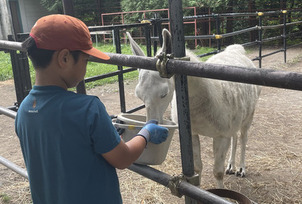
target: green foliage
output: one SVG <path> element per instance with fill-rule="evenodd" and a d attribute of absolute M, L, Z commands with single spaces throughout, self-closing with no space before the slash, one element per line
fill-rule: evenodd
<path fill-rule="evenodd" d="M 101 9 L 99 8 L 96 0 L 73 0 L 74 10 L 75 13 L 74 16 L 80 19 L 86 23 L 88 25 L 99 25 L 99 20 L 100 14 L 98 11 Z M 62 14 L 63 12 L 63 5 L 61 0 L 40 0 L 41 5 L 47 9 L 49 11 L 53 13 L 57 13 Z"/>
<path fill-rule="evenodd" d="M 283 1 L 279 0 L 271 1 L 273 0 L 214 0 L 216 1 L 210 0 L 199 0 L 197 6 L 200 7 L 205 7 L 212 8 L 213 12 L 222 11 L 226 12 L 229 8 L 227 7 L 232 7 L 232 11 L 238 12 L 247 11 L 249 6 L 251 6 L 257 9 L 257 11 L 272 10 L 277 10 L 279 9 L 283 6 L 281 5 Z M 285 7 L 288 8 L 292 8 L 290 7 L 296 8 L 300 8 L 302 4 L 301 0 L 293 0 L 291 1 L 284 1 L 286 5 Z"/>
<path fill-rule="evenodd" d="M 75 16 L 83 21 L 88 25 L 92 25 L 92 26 L 101 24 L 100 23 L 100 11 L 96 0 L 73 0 L 74 2 L 74 4 Z"/>
<path fill-rule="evenodd" d="M 169 6 L 168 1 L 156 0 L 135 1 L 131 0 L 121 0 L 121 7 L 122 11 L 126 12 L 129 11 L 152 10 L 157 9 L 167 9 Z M 154 18 L 154 15 L 159 16 L 163 18 L 167 18 L 169 14 L 165 11 L 158 11 L 156 12 L 152 12 L 148 13 L 147 12 L 145 16 L 143 13 L 139 13 L 131 14 L 125 16 L 125 21 L 128 23 L 133 23 L 146 18 L 147 19 Z M 198 4 L 196 1 L 188 0 L 183 0 L 182 3 L 184 8 L 187 7 L 198 6 Z M 184 13 L 189 12 L 189 11 L 184 10 Z"/>
<path fill-rule="evenodd" d="M 12 78 L 13 73 L 12 71 L 12 67 L 10 59 L 10 57 L 9 53 L 0 52 L 0 81 L 2 81 Z"/>
<path fill-rule="evenodd" d="M 214 0 L 216 1 L 210 0 L 200 0 L 199 3 L 199 7 L 205 7 L 216 8 L 222 6 L 227 6 L 227 4 L 229 0 Z"/>
<path fill-rule="evenodd" d="M 197 46 L 195 50 L 194 51 L 195 54 L 197 55 L 206 54 L 204 53 L 209 53 L 215 50 L 214 48 L 206 47 Z M 208 56 L 200 58 L 201 61 L 205 61 L 212 56 Z"/>
<path fill-rule="evenodd" d="M 46 8 L 48 11 L 56 13 L 63 13 L 63 9 L 62 2 L 61 0 L 41 0 L 40 2 L 42 6 Z"/>
<path fill-rule="evenodd" d="M 131 11 L 148 10 L 157 9 L 168 8 L 168 1 L 155 0 L 153 1 L 140 1 L 126 0 L 122 0 L 121 2 L 122 10 L 125 11 Z"/>

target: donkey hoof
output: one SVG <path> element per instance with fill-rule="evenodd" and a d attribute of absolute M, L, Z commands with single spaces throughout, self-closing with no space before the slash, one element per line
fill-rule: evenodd
<path fill-rule="evenodd" d="M 225 172 L 227 175 L 235 174 L 235 172 L 232 168 L 232 165 L 228 165 L 228 167 Z"/>
<path fill-rule="evenodd" d="M 245 177 L 245 170 L 244 172 L 242 168 L 240 168 L 240 170 L 236 172 L 236 176 L 239 177 Z"/>

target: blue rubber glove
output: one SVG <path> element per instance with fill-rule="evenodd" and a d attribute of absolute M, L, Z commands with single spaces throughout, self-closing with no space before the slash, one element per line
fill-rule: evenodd
<path fill-rule="evenodd" d="M 164 127 L 157 125 L 159 123 L 155 120 L 149 120 L 145 125 L 139 132 L 137 135 L 139 135 L 145 138 L 147 143 L 150 142 L 154 143 L 155 144 L 159 144 L 163 142 L 167 139 L 168 135 L 168 129 Z"/>

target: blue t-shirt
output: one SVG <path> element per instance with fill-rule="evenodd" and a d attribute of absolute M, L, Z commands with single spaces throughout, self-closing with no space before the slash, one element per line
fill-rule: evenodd
<path fill-rule="evenodd" d="M 109 152 L 119 144 L 121 139 L 113 125 L 109 116 L 103 104 L 97 97 L 78 94 L 68 91 L 56 86 L 34 86 L 28 95 L 21 104 L 16 117 L 16 132 L 20 140 L 22 151 L 29 176 L 30 186 L 34 204 L 98 204 L 102 203 L 107 204 L 111 204 L 122 203 L 118 179 L 115 168 L 104 159 L 101 154 Z"/>

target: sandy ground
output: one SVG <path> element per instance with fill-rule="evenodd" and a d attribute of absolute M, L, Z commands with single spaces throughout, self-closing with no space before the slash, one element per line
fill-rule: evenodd
<path fill-rule="evenodd" d="M 301 132 L 302 110 L 302 92 L 268 87 L 263 87 L 257 107 L 253 123 L 250 130 L 246 156 L 247 175 L 244 179 L 227 175 L 224 180 L 226 188 L 240 192 L 258 203 L 302 203 L 302 136 Z M 171 195 L 170 190 L 129 170 L 118 171 L 123 199 L 125 204 L 145 204 L 149 203 L 164 204 L 184 203 L 184 199 Z M 30 194 L 27 180 L 0 164 L 0 203 L 20 204 L 18 203 L 30 203 Z M 14 120 L 0 114 L 0 156 L 10 160 L 24 168 L 24 164 L 18 140 L 14 132 Z M 301 48 L 288 49 L 288 63 L 284 65 L 282 52 L 263 59 L 263 68 L 302 72 L 302 52 Z M 199 137 L 202 145 L 201 152 L 203 163 L 202 182 L 200 187 L 204 189 L 213 188 L 215 182 L 212 172 L 213 161 L 212 140 L 206 137 Z M 116 115 L 120 113 L 120 106 L 117 84 L 110 84 L 89 90 L 88 94 L 97 95 L 105 104 L 109 113 Z M 153 167 L 175 176 L 181 174 L 181 160 L 180 156 L 178 132 L 176 131 L 173 138 L 165 161 L 160 165 Z M 16 100 L 13 81 L 0 82 L 0 105 L 5 107 L 13 105 Z M 126 105 L 127 111 L 142 104 L 134 95 L 136 80 L 125 82 Z M 251 58 L 257 56 L 257 51 L 248 53 Z M 144 110 L 142 110 L 135 114 L 144 114 Z M 169 110 L 165 117 L 169 120 Z"/>

